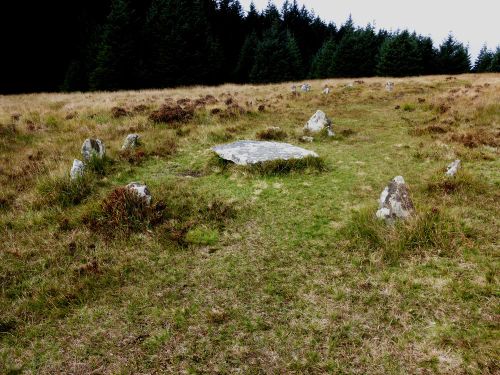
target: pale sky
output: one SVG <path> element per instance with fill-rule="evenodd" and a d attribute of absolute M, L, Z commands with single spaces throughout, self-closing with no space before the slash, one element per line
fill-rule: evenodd
<path fill-rule="evenodd" d="M 500 43 L 500 0 L 359 0 L 298 0 L 298 4 L 303 4 L 326 22 L 332 21 L 337 25 L 343 24 L 351 13 L 356 26 L 364 26 L 370 23 L 379 28 L 383 28 L 388 30 L 407 29 L 426 36 L 431 36 L 435 44 L 439 45 L 451 31 L 458 40 L 469 46 L 473 62 L 484 42 L 491 49 L 495 49 Z M 254 0 L 256 7 L 260 10 L 264 8 L 269 0 Z M 251 0 L 240 0 L 245 10 L 248 10 Z M 275 4 L 281 9 L 284 0 L 274 0 Z"/>

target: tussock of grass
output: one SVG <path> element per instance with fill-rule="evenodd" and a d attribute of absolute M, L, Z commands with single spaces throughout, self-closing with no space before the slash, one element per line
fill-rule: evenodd
<path fill-rule="evenodd" d="M 327 170 L 326 164 L 323 158 L 310 156 L 299 159 L 279 160 L 275 160 L 257 163 L 251 165 L 241 166 L 235 164 L 216 155 L 209 159 L 206 169 L 223 173 L 233 169 L 240 169 L 250 173 L 264 176 L 283 175 L 295 172 L 308 171 L 323 172 Z"/>
<path fill-rule="evenodd" d="M 113 160 L 106 155 L 102 157 L 96 156 L 98 155 L 93 154 L 89 160 L 85 163 L 86 171 L 93 173 L 100 176 L 104 176 L 109 173 L 110 169 L 113 164 Z"/>
<path fill-rule="evenodd" d="M 72 180 L 67 176 L 50 176 L 41 178 L 37 186 L 39 196 L 37 206 L 44 205 L 58 205 L 64 207 L 66 207 L 80 204 L 91 194 L 94 188 L 93 176 L 87 174 L 79 178 Z"/>
<path fill-rule="evenodd" d="M 93 228 L 112 237 L 120 233 L 129 233 L 146 229 L 149 225 L 153 212 L 151 207 L 147 204 L 145 200 L 132 190 L 124 187 L 119 187 L 110 192 L 106 198 L 101 203 L 100 207 L 85 218 L 85 221 Z"/>
<path fill-rule="evenodd" d="M 485 182 L 469 172 L 461 170 L 453 177 L 447 177 L 441 170 L 433 176 L 427 184 L 425 188 L 428 193 L 435 194 L 464 194 L 474 196 L 480 196 L 488 192 L 488 186 Z"/>
<path fill-rule="evenodd" d="M 382 221 L 377 219 L 374 214 L 374 210 L 364 210 L 355 213 L 347 225 L 341 229 L 340 235 L 345 240 L 350 251 L 363 253 L 367 256 L 373 252 L 380 252 L 384 260 L 391 265 L 398 264 L 403 258 L 420 257 L 425 257 L 433 255 L 444 256 L 453 256 L 462 238 L 461 232 L 457 223 L 445 215 L 439 208 L 432 208 L 412 218 L 405 221 L 399 221 L 393 226 L 387 225 Z"/>
<path fill-rule="evenodd" d="M 250 171 L 262 175 L 279 175 L 286 174 L 298 171 L 310 170 L 313 171 L 322 172 L 326 171 L 326 164 L 323 158 L 319 157 L 308 156 L 300 159 L 278 160 L 263 162 L 245 167 Z"/>
<path fill-rule="evenodd" d="M 272 127 L 261 131 L 256 134 L 256 138 L 260 140 L 283 140 L 287 138 L 287 133 L 283 130 L 279 128 L 273 127 Z"/>

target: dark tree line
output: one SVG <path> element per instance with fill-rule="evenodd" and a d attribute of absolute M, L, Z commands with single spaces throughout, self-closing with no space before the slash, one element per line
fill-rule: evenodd
<path fill-rule="evenodd" d="M 287 0 L 280 10 L 271 3 L 260 13 L 252 3 L 249 12 L 244 12 L 238 0 L 76 0 L 55 5 L 37 4 L 25 18 L 27 30 L 6 44 L 9 55 L 1 92 L 11 92 L 61 90 L 72 91 L 156 88 L 196 84 L 216 84 L 228 82 L 257 83 L 332 77 L 404 76 L 428 74 L 456 74 L 471 71 L 470 57 L 466 47 L 450 35 L 438 48 L 434 47 L 432 39 L 405 30 L 392 33 L 382 30 L 376 31 L 372 26 L 356 27 L 350 17 L 340 28 L 331 23 L 326 23 L 295 0 Z M 477 72 L 500 71 L 500 50 L 490 51 L 484 47 L 472 69 Z M 26 5 L 20 0 L 18 12 Z M 9 35 L 8 25 L 2 34 Z"/>

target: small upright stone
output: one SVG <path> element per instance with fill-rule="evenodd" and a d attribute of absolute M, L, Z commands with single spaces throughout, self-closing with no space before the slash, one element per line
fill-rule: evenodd
<path fill-rule="evenodd" d="M 140 136 L 137 134 L 128 134 L 126 138 L 122 147 L 122 150 L 133 149 L 139 146 L 140 142 Z"/>
<path fill-rule="evenodd" d="M 446 176 L 451 177 L 455 176 L 459 169 L 461 164 L 461 160 L 458 159 L 454 161 L 447 166 Z"/>
<path fill-rule="evenodd" d="M 379 209 L 376 214 L 377 218 L 384 219 L 388 222 L 392 222 L 396 219 L 406 219 L 414 213 L 414 207 L 411 199 L 409 195 L 409 190 L 402 176 L 396 176 L 383 191 L 381 194 L 379 202 Z"/>
<path fill-rule="evenodd" d="M 306 83 L 307 84 L 303 84 L 301 87 L 301 91 L 304 92 L 309 92 L 311 90 L 311 86 L 310 85 Z"/>
<path fill-rule="evenodd" d="M 387 81 L 385 87 L 386 91 L 391 92 L 393 91 L 394 87 L 394 83 L 390 81 Z"/>
<path fill-rule="evenodd" d="M 330 92 L 331 91 L 329 87 L 325 87 L 323 91 L 322 92 L 323 94 L 328 95 Z"/>
<path fill-rule="evenodd" d="M 151 205 L 152 197 L 148 188 L 145 184 L 143 184 L 136 182 L 132 182 L 127 185 L 126 188 L 130 190 L 135 192 L 139 197 L 143 198 L 147 205 Z"/>
<path fill-rule="evenodd" d="M 92 155 L 95 155 L 100 158 L 103 158 L 105 154 L 105 148 L 104 144 L 101 140 L 97 139 L 92 139 L 90 138 L 85 140 L 82 146 L 81 151 L 83 158 L 87 161 L 91 159 Z"/>
<path fill-rule="evenodd" d="M 309 120 L 305 126 L 304 130 L 314 133 L 319 132 L 326 128 L 330 137 L 335 135 L 331 127 L 332 123 L 330 119 L 326 115 L 322 110 L 318 110 Z"/>
<path fill-rule="evenodd" d="M 74 159 L 72 167 L 70 171 L 70 179 L 73 180 L 74 180 L 83 176 L 85 168 L 85 166 L 83 162 L 77 159 Z"/>

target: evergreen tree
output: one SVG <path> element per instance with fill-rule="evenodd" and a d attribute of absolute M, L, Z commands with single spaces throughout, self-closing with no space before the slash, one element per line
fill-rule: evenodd
<path fill-rule="evenodd" d="M 215 2 L 208 0 L 153 0 L 146 22 L 146 34 L 149 43 L 146 58 L 146 63 L 148 75 L 146 81 L 150 87 L 165 87 L 178 85 L 201 84 L 213 84 L 221 81 L 223 56 L 218 40 L 214 37 L 208 21 L 210 13 L 215 11 Z"/>
<path fill-rule="evenodd" d="M 139 49 L 137 35 L 137 28 L 134 10 L 130 6 L 129 0 L 113 0 L 111 4 L 111 11 L 102 30 L 102 35 L 97 48 L 96 61 L 96 65 L 90 76 L 90 89 L 112 90 L 137 87 L 138 83 L 136 79 L 140 68 L 137 53 Z"/>
<path fill-rule="evenodd" d="M 407 30 L 396 34 L 386 40 L 381 47 L 379 59 L 377 66 L 378 75 L 399 77 L 417 75 L 422 73 L 422 60 L 419 49 L 418 40 L 415 34 L 411 35 Z"/>
<path fill-rule="evenodd" d="M 500 72 L 500 45 L 496 50 L 492 58 L 491 64 L 490 65 L 488 69 L 489 72 Z"/>
<path fill-rule="evenodd" d="M 274 82 L 296 80 L 302 78 L 302 70 L 300 52 L 293 36 L 287 31 L 279 31 L 277 24 L 265 33 L 262 40 L 258 43 L 255 54 L 255 61 L 250 74 L 250 80 L 257 83 Z"/>
<path fill-rule="evenodd" d="M 471 63 L 470 62 L 470 56 L 466 47 L 461 43 L 455 40 L 451 34 L 450 34 L 444 42 L 440 46 L 438 55 L 440 72 L 443 74 L 458 74 L 470 72 Z"/>
<path fill-rule="evenodd" d="M 334 66 L 333 66 L 336 49 L 335 43 L 333 39 L 328 39 L 323 45 L 317 53 L 314 58 L 312 62 L 310 74 L 310 78 L 328 78 L 334 76 Z"/>
<path fill-rule="evenodd" d="M 494 53 L 489 50 L 488 50 L 486 45 L 484 45 L 480 51 L 473 68 L 474 71 L 480 73 L 489 71 L 490 67 L 491 67 L 494 55 Z"/>
<path fill-rule="evenodd" d="M 222 62 L 221 70 L 222 76 L 219 78 L 224 82 L 228 81 L 234 78 L 232 74 L 238 61 L 240 51 L 245 39 L 242 7 L 238 0 L 219 0 L 213 23 L 214 32 L 218 41 L 220 44 L 223 61 Z"/>
<path fill-rule="evenodd" d="M 421 67 L 421 74 L 426 75 L 438 74 L 438 61 L 437 59 L 438 53 L 433 44 L 433 40 L 429 37 L 418 36 L 417 40 L 418 48 L 421 59 L 420 61 Z"/>
<path fill-rule="evenodd" d="M 259 40 L 258 40 L 256 32 L 254 31 L 247 37 L 240 52 L 239 59 L 235 70 L 234 75 L 236 81 L 241 83 L 248 82 L 251 70 L 255 62 L 255 53 Z"/>
<path fill-rule="evenodd" d="M 375 75 L 376 62 L 379 49 L 379 42 L 372 26 L 368 26 L 364 29 L 352 29 L 349 24 L 342 29 L 344 34 L 338 45 L 334 59 L 334 71 L 336 76 L 341 77 L 359 77 L 363 76 L 367 77 Z"/>

